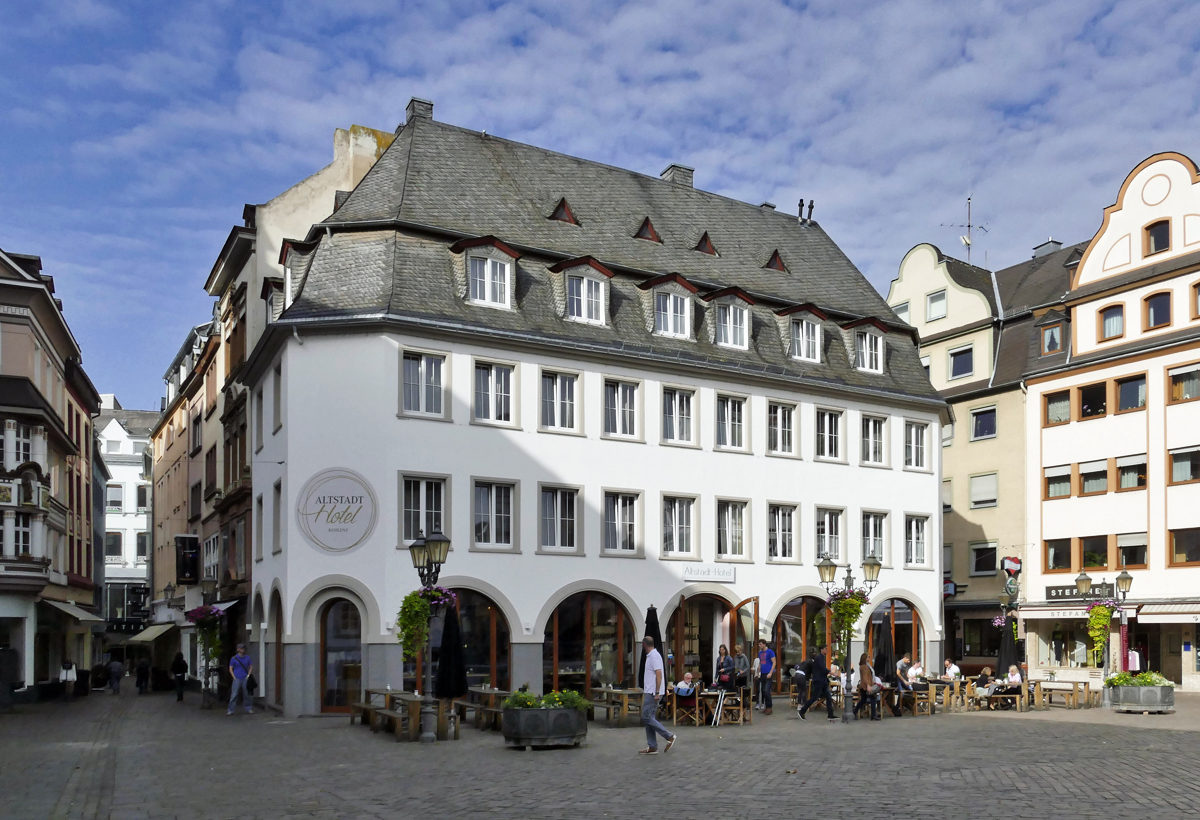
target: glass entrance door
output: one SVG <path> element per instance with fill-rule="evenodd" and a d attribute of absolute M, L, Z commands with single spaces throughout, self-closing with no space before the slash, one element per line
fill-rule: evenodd
<path fill-rule="evenodd" d="M 348 712 L 351 704 L 361 697 L 362 670 L 361 627 L 359 612 L 351 602 L 339 598 L 327 604 L 322 621 L 322 712 Z"/>

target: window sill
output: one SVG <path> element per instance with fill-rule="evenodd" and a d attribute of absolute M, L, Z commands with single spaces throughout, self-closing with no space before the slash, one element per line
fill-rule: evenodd
<path fill-rule="evenodd" d="M 1123 488 L 1118 487 L 1112 492 L 1121 493 L 1125 493 L 1137 491 L 1145 491 L 1147 488 L 1147 486 L 1139 486 L 1135 487 Z"/>
<path fill-rule="evenodd" d="M 884 470 L 891 470 L 890 465 L 884 463 L 866 462 L 864 461 L 859 464 L 860 467 Z"/>
<path fill-rule="evenodd" d="M 912 564 L 906 563 L 902 566 L 904 570 L 922 571 L 927 571 L 931 572 L 935 569 L 931 566 L 920 564 Z"/>
<path fill-rule="evenodd" d="M 843 459 L 833 458 L 821 456 L 817 456 L 813 459 L 815 463 L 834 464 L 848 466 L 848 462 Z"/>
<path fill-rule="evenodd" d="M 603 440 L 620 442 L 644 444 L 645 440 L 639 436 L 626 436 L 618 434 L 602 433 L 600 437 Z"/>
<path fill-rule="evenodd" d="M 1078 420 L 1079 422 L 1083 422 L 1106 418 L 1108 414 L 1107 412 L 1105 413 L 1097 414 L 1089 416 L 1080 416 Z"/>
<path fill-rule="evenodd" d="M 1181 486 L 1193 484 L 1200 483 L 1200 478 L 1196 478 L 1188 480 L 1180 481 L 1168 481 L 1168 486 Z"/>
<path fill-rule="evenodd" d="M 742 447 L 718 446 L 714 446 L 713 453 L 725 453 L 736 454 L 753 455 L 752 450 Z"/>
<path fill-rule="evenodd" d="M 664 561 L 687 562 L 697 562 L 701 561 L 701 557 L 690 554 L 686 554 L 660 553 L 659 558 Z"/>
<path fill-rule="evenodd" d="M 272 431 L 272 435 L 274 435 L 278 433 L 282 428 L 282 423 L 277 423 Z"/>
<path fill-rule="evenodd" d="M 1070 419 L 1065 421 L 1057 422 L 1043 422 L 1043 429 L 1047 429 L 1056 427 L 1065 426 L 1070 424 Z"/>
<path fill-rule="evenodd" d="M 573 323 L 598 327 L 603 327 L 607 326 L 607 322 L 603 319 L 597 320 L 588 319 L 583 317 L 578 317 L 567 315 L 563 317 L 565 321 Z"/>
<path fill-rule="evenodd" d="M 204 446 L 200 445 L 191 449 L 188 453 L 188 457 L 194 457 L 201 453 Z"/>
<path fill-rule="evenodd" d="M 521 549 L 517 546 L 501 546 L 479 545 L 472 543 L 468 550 L 470 552 L 500 554 L 519 554 Z"/>
<path fill-rule="evenodd" d="M 634 550 L 603 550 L 598 554 L 603 558 L 634 559 L 640 559 L 645 557 L 641 548 Z"/>
<path fill-rule="evenodd" d="M 473 306 L 506 311 L 511 310 L 510 306 L 505 303 L 498 303 L 487 301 L 482 301 L 468 298 L 466 301 L 467 304 Z"/>
<path fill-rule="evenodd" d="M 788 357 L 793 361 L 809 364 L 817 365 L 821 364 L 821 360 L 819 358 L 817 359 L 795 356 Z"/>
<path fill-rule="evenodd" d="M 1057 496 L 1051 497 L 1048 496 L 1043 499 L 1045 501 L 1053 501 L 1067 499 L 1071 498 L 1072 496 L 1068 494 L 1068 495 Z"/>
<path fill-rule="evenodd" d="M 695 442 L 690 442 L 677 440 L 659 439 L 659 445 L 661 446 L 685 449 L 700 450 L 701 448 L 699 444 Z"/>
<path fill-rule="evenodd" d="M 923 474 L 933 474 L 932 468 L 926 467 L 921 467 L 907 466 L 907 465 L 902 468 L 904 472 L 918 473 Z"/>
<path fill-rule="evenodd" d="M 785 565 L 794 566 L 800 566 L 802 562 L 798 558 L 776 557 L 769 557 L 765 560 L 767 564 Z"/>
<path fill-rule="evenodd" d="M 580 437 L 586 437 L 586 435 L 582 430 L 556 427 L 550 427 L 538 426 L 537 433 L 544 434 Z"/>
<path fill-rule="evenodd" d="M 765 454 L 766 457 L 796 460 L 803 460 L 800 454 L 794 452 L 774 451 L 768 450 Z"/>
<path fill-rule="evenodd" d="M 1148 408 L 1144 405 L 1139 407 L 1124 409 L 1119 409 L 1112 414 L 1114 415 L 1122 415 L 1144 411 Z"/>
<path fill-rule="evenodd" d="M 1198 397 L 1179 399 L 1181 400 L 1168 401 L 1168 406 L 1172 406 L 1182 404 L 1192 403 L 1193 402 L 1200 401 L 1200 396 L 1196 396 Z"/>
<path fill-rule="evenodd" d="M 476 426 L 513 430 L 519 430 L 520 428 L 518 424 L 514 422 L 498 421 L 494 421 L 486 419 L 480 419 L 472 417 L 470 424 Z"/>
<path fill-rule="evenodd" d="M 882 375 L 883 373 L 882 369 L 876 370 L 867 368 L 855 367 L 856 372 L 863 373 L 871 375 Z"/>
<path fill-rule="evenodd" d="M 272 556 L 281 554 L 283 552 L 282 548 L 276 548 L 278 549 L 273 548 L 272 552 Z"/>
<path fill-rule="evenodd" d="M 717 555 L 714 560 L 719 563 L 748 564 L 754 563 L 753 558 L 745 556 L 723 556 Z"/>
<path fill-rule="evenodd" d="M 1109 491 L 1107 490 L 1090 492 L 1086 493 L 1081 492 L 1075 497 L 1081 498 L 1094 497 L 1107 495 Z"/>
<path fill-rule="evenodd" d="M 993 502 L 980 503 L 976 504 L 972 503 L 969 508 L 972 510 L 987 509 L 992 509 L 998 507 L 998 502 L 992 501 Z"/>
<path fill-rule="evenodd" d="M 1044 569 L 1042 574 L 1068 574 L 1073 571 L 1069 568 L 1063 569 Z"/>
<path fill-rule="evenodd" d="M 396 414 L 397 419 L 405 419 L 424 420 L 442 422 L 449 422 L 453 420 L 445 414 L 429 414 L 411 411 L 401 411 Z"/>
<path fill-rule="evenodd" d="M 946 379 L 948 383 L 954 381 L 972 377 L 974 375 L 972 371 L 971 373 L 962 374 L 957 376 L 952 376 Z"/>
<path fill-rule="evenodd" d="M 972 442 L 992 440 L 999 437 L 995 434 L 985 436 L 973 437 L 968 440 Z"/>
<path fill-rule="evenodd" d="M 968 577 L 975 578 L 979 578 L 996 577 L 996 570 L 991 571 L 973 571 L 968 573 Z"/>
<path fill-rule="evenodd" d="M 541 546 L 536 549 L 534 554 L 541 555 L 548 555 L 570 557 L 585 557 L 585 553 L 581 547 L 568 549 Z"/>
<path fill-rule="evenodd" d="M 652 332 L 652 336 L 660 338 L 682 341 L 694 341 L 690 335 L 680 335 L 656 331 Z"/>

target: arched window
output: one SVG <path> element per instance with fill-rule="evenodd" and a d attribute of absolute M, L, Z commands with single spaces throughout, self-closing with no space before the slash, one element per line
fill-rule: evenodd
<path fill-rule="evenodd" d="M 335 599 L 326 605 L 322 616 L 321 631 L 321 649 L 322 655 L 321 678 L 322 701 L 320 709 L 324 712 L 346 712 L 361 694 L 362 674 L 361 623 L 358 610 L 349 600 Z"/>
<path fill-rule="evenodd" d="M 605 686 L 633 686 L 637 671 L 635 623 L 621 604 L 610 596 L 600 592 L 588 591 L 574 594 L 559 604 L 546 625 L 543 648 L 543 692 L 570 689 L 590 697 L 591 690 Z"/>
<path fill-rule="evenodd" d="M 868 656 L 874 661 L 890 641 L 894 661 L 898 661 L 906 652 L 910 652 L 914 661 L 922 659 L 924 644 L 924 633 L 919 614 L 909 602 L 900 598 L 892 598 L 877 603 L 871 615 L 867 632 L 868 643 L 867 648 Z"/>

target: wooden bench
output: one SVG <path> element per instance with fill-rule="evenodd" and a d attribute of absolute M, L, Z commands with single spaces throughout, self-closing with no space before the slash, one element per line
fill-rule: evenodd
<path fill-rule="evenodd" d="M 500 729 L 502 719 L 503 709 L 498 707 L 480 707 L 476 713 L 476 728 Z"/>
<path fill-rule="evenodd" d="M 373 714 L 381 707 L 369 702 L 358 702 L 350 705 L 350 724 L 353 725 L 357 716 L 359 717 L 361 725 L 373 725 Z"/>
<path fill-rule="evenodd" d="M 605 714 L 605 722 L 612 724 L 616 712 L 620 711 L 620 703 L 614 704 L 606 700 L 593 700 L 589 702 L 589 719 L 596 720 L 595 713 L 599 710 L 603 710 Z"/>
<path fill-rule="evenodd" d="M 458 699 L 453 701 L 451 705 L 460 722 L 465 722 L 468 709 L 475 714 L 472 715 L 477 724 L 482 705 L 477 701 L 466 699 Z"/>
<path fill-rule="evenodd" d="M 394 739 L 398 742 L 405 739 L 409 717 L 407 711 L 397 711 L 385 709 L 375 709 L 371 726 L 372 732 L 378 732 L 384 723 L 391 723 Z"/>

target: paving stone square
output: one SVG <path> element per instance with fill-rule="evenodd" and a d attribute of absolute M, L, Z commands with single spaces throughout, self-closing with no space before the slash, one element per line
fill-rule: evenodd
<path fill-rule="evenodd" d="M 521 752 L 504 748 L 500 734 L 464 727 L 461 740 L 424 747 L 351 725 L 346 717 L 285 720 L 270 713 L 226 717 L 223 709 L 201 710 L 194 694 L 177 704 L 172 694 L 97 694 L 72 703 L 31 704 L 0 718 L 0 769 L 5 774 L 2 816 L 8 820 L 76 818 L 221 820 L 225 818 L 692 818 L 835 818 L 861 815 L 960 820 L 967 817 L 1042 818 L 1200 818 L 1200 697 L 1181 695 L 1174 716 L 1116 715 L 1099 709 L 1040 713 L 960 714 L 831 725 L 818 715 L 802 723 L 788 707 L 749 726 L 679 727 L 679 742 L 669 754 L 640 758 L 644 730 L 590 724 L 586 748 Z"/>

